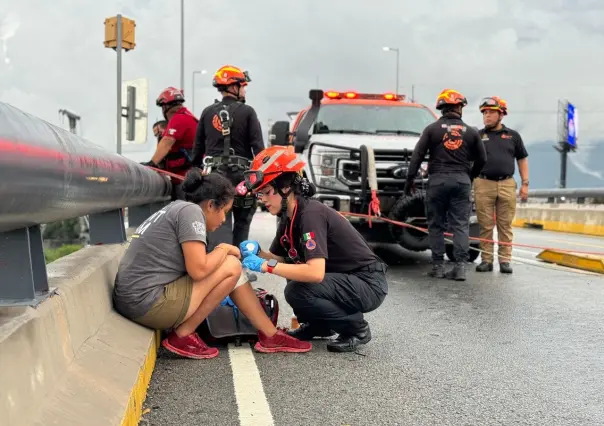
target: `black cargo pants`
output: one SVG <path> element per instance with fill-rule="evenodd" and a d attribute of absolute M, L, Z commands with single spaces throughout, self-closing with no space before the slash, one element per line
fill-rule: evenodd
<path fill-rule="evenodd" d="M 323 281 L 318 284 L 293 281 L 288 281 L 284 291 L 284 295 L 287 302 L 293 309 L 295 315 L 300 323 L 307 323 L 321 330 L 332 330 L 341 335 L 354 335 L 367 324 L 363 314 L 377 309 L 382 303 L 388 292 L 388 284 L 386 278 L 387 265 L 380 263 L 363 267 L 351 273 L 326 273 Z"/>
<path fill-rule="evenodd" d="M 225 223 L 213 232 L 208 234 L 208 252 L 214 249 L 218 244 L 222 243 L 231 244 L 238 247 L 240 243 L 248 239 L 252 220 L 257 208 L 257 201 L 253 206 L 249 208 L 233 207 L 226 217 Z M 235 187 L 244 179 L 243 172 L 230 173 L 221 171 L 216 171 L 227 177 Z"/>
<path fill-rule="evenodd" d="M 464 174 L 436 174 L 429 177 L 426 200 L 427 206 L 427 215 L 429 238 L 433 264 L 442 264 L 444 260 L 445 248 L 444 233 L 448 231 L 446 226 L 448 221 L 450 231 L 453 233 L 454 256 L 458 262 L 467 262 L 469 253 L 469 222 L 471 210 L 471 181 L 469 176 Z"/>

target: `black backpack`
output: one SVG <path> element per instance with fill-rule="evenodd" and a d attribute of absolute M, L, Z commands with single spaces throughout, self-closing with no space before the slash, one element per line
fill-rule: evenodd
<path fill-rule="evenodd" d="M 213 343 L 226 344 L 230 342 L 235 342 L 236 346 L 241 346 L 242 341 L 258 341 L 257 330 L 234 304 L 230 297 L 226 297 L 210 314 L 206 320 L 199 326 L 198 331 L 202 339 L 208 343 Z M 259 301 L 262 306 L 274 325 L 277 326 L 279 313 L 279 304 L 277 298 L 262 288 L 256 288 L 255 291 Z"/>

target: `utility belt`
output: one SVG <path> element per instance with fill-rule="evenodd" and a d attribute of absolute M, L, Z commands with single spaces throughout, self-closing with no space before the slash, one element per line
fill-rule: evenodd
<path fill-rule="evenodd" d="M 166 170 L 170 171 L 187 169 L 192 166 L 192 151 L 182 148 L 175 152 L 170 152 L 165 156 L 164 161 L 165 166 Z"/>
<path fill-rule="evenodd" d="M 203 161 L 204 171 L 209 172 L 213 169 L 234 173 L 249 170 L 252 162 L 247 158 L 235 155 L 234 151 L 231 147 L 230 151 L 231 155 L 210 156 L 206 156 Z"/>
<path fill-rule="evenodd" d="M 233 207 L 246 209 L 257 207 L 257 197 L 248 191 L 245 187 L 239 188 L 241 183 L 238 179 L 243 180 L 243 172 L 250 169 L 251 161 L 243 157 L 232 155 L 227 157 L 221 156 L 213 156 L 215 157 L 206 156 L 203 161 L 203 173 L 206 174 L 214 172 L 220 173 L 229 179 L 236 188 L 235 195 L 233 202 Z"/>
<path fill-rule="evenodd" d="M 367 272 L 371 273 L 376 272 L 382 272 L 386 273 L 388 268 L 386 264 L 380 261 L 377 261 L 373 263 L 359 268 L 352 271 L 350 272 L 352 273 L 363 272 Z"/>
<path fill-rule="evenodd" d="M 478 177 L 484 179 L 492 181 L 503 181 L 508 179 L 513 178 L 513 175 L 508 175 L 492 176 L 483 174 L 479 174 Z"/>

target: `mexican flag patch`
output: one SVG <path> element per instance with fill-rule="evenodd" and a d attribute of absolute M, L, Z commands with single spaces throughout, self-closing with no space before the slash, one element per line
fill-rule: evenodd
<path fill-rule="evenodd" d="M 314 232 L 310 232 L 308 233 L 304 233 L 302 237 L 304 242 L 308 241 L 315 238 L 315 236 Z"/>

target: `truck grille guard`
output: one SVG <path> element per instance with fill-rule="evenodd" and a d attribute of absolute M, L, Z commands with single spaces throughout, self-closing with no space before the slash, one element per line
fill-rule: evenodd
<path fill-rule="evenodd" d="M 381 216 L 379 196 L 392 196 L 396 197 L 401 196 L 406 179 L 408 165 L 412 152 L 408 150 L 375 150 L 363 144 L 360 148 L 343 147 L 339 145 L 316 142 L 312 142 L 309 147 L 309 170 L 310 176 L 317 189 L 326 194 L 343 194 L 360 198 L 362 211 L 368 211 L 370 216 Z M 419 181 L 424 183 L 420 174 Z"/>
<path fill-rule="evenodd" d="M 392 196 L 400 195 L 405 185 L 408 165 L 412 154 L 412 150 L 403 149 L 399 150 L 375 150 L 364 145 L 359 148 L 344 147 L 337 145 L 318 142 L 312 142 L 309 147 L 309 168 L 312 180 L 317 188 L 326 193 L 352 195 L 366 198 L 370 190 L 369 185 L 370 167 L 374 170 L 370 173 L 375 179 L 375 189 L 379 195 Z M 428 181 L 422 177 L 422 172 L 420 171 L 415 182 L 418 189 Z"/>

